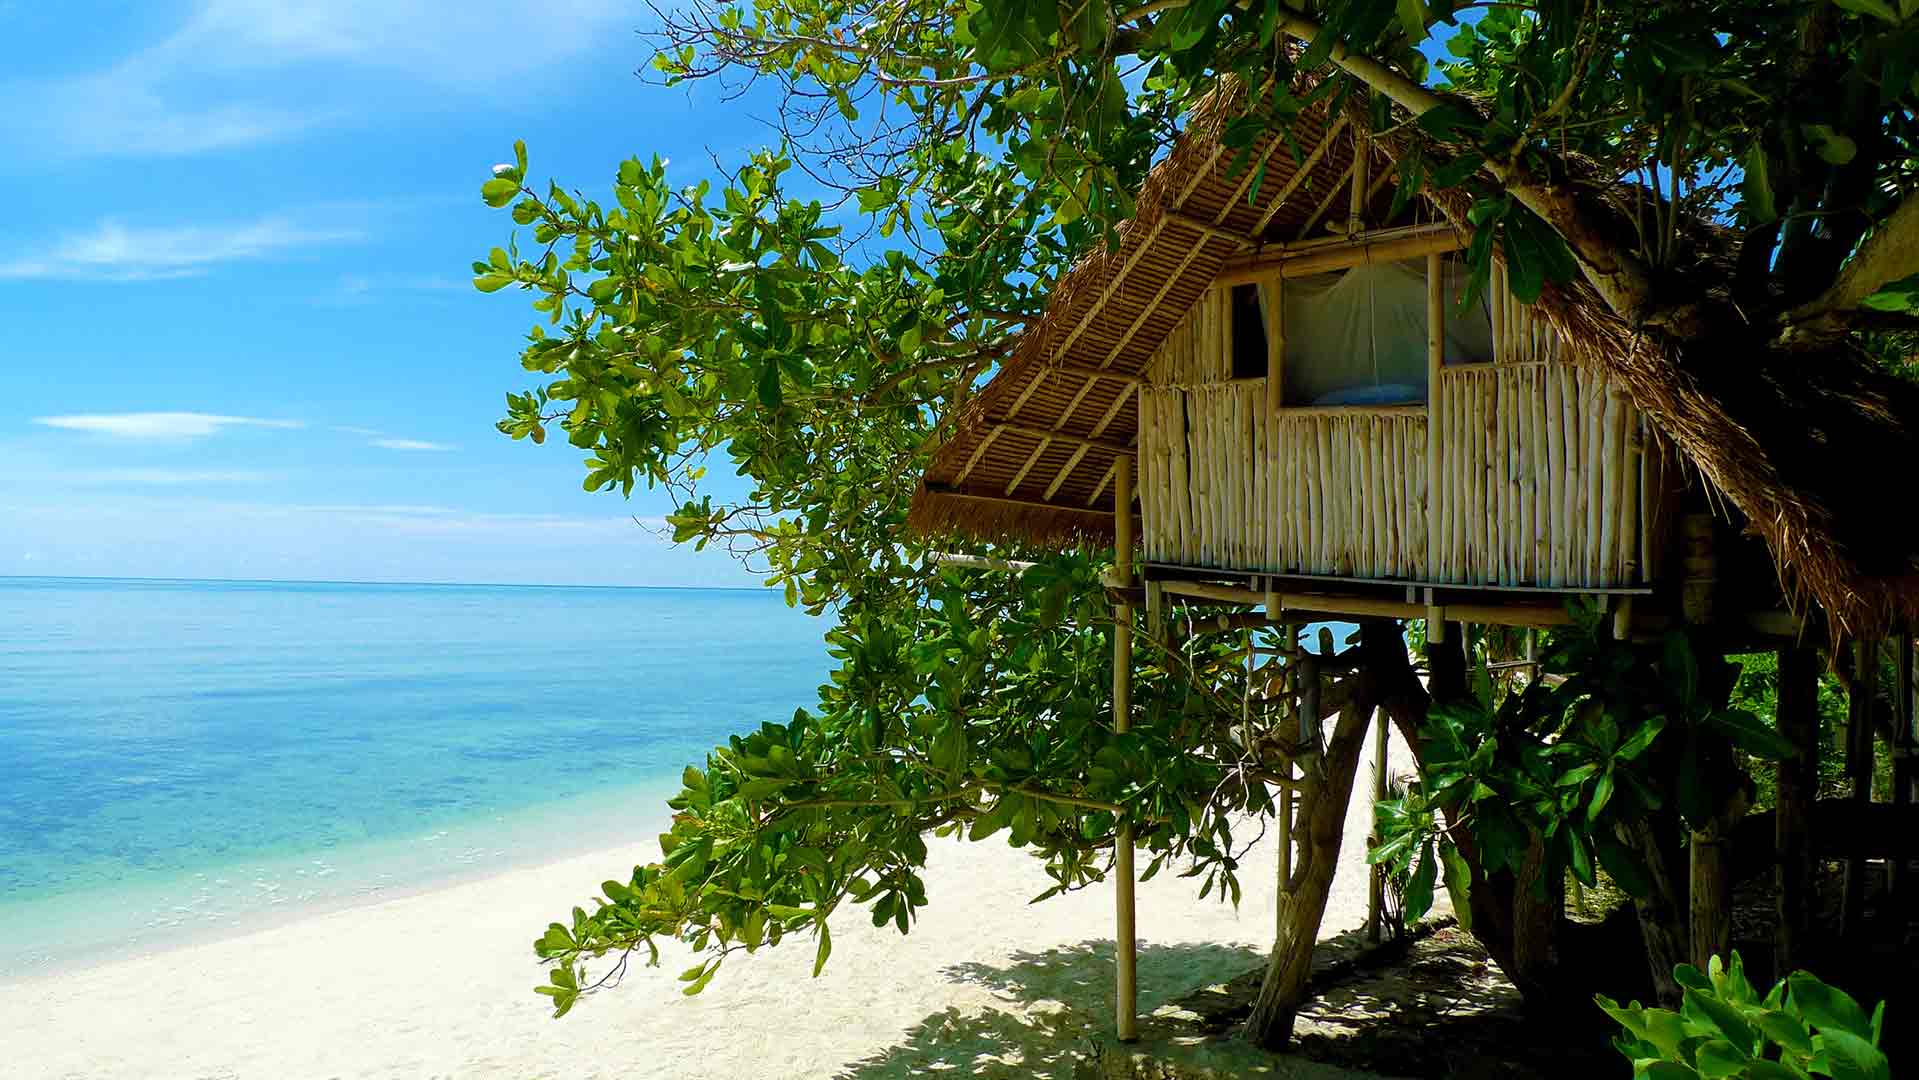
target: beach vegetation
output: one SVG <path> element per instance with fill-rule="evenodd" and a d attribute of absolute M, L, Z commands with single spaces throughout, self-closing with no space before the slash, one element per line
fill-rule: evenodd
<path fill-rule="evenodd" d="M 733 956 L 804 936 L 825 966 L 836 920 L 861 916 L 908 932 L 928 897 L 920 870 L 938 837 L 999 838 L 1041 858 L 1057 893 L 1104 881 L 1122 825 L 1146 851 L 1146 874 L 1189 874 L 1201 896 L 1238 898 L 1238 858 L 1274 810 L 1282 734 L 1245 726 L 1243 642 L 1189 632 L 1135 638 L 1132 730 L 1115 730 L 1104 551 L 1029 551 L 912 536 L 904 518 L 926 458 L 1080 253 L 1113 242 L 1141 181 L 1206 94 L 1240 95 L 1222 136 L 1258 191 L 1257 132 L 1290 132 L 1305 103 L 1330 96 L 1413 140 L 1394 180 L 1403 198 L 1425 186 L 1463 193 L 1475 229 L 1470 290 L 1488 288 L 1493 245 L 1507 253 L 1512 291 L 1526 301 L 1550 282 L 1581 277 L 1612 312 L 1661 344 L 1666 364 L 1772 367 L 1863 355 L 1887 367 L 1910 366 L 1919 298 L 1918 7 L 1906 0 L 1782 5 L 1746 1 L 1463 4 L 1394 0 L 1288 5 L 1186 0 L 1142 5 L 762 0 L 675 7 L 653 33 L 653 75 L 668 84 L 771 85 L 770 143 L 690 182 L 659 159 L 622 161 L 599 193 L 534 181 L 525 146 L 480 189 L 522 231 L 472 266 L 477 289 L 528 294 L 538 316 L 519 357 L 538 385 L 508 395 L 502 432 L 538 443 L 557 435 L 582 453 L 588 491 L 666 490 L 674 541 L 729 549 L 794 604 L 820 615 L 834 661 L 815 705 L 741 734 L 688 768 L 660 854 L 536 939 L 557 1013 L 672 941 L 696 953 L 685 988 L 697 994 Z M 1488 949 L 1528 993 L 1558 993 L 1567 978 L 1526 935 L 1550 933 L 1558 881 L 1606 873 L 1637 898 L 1651 966 L 1669 1000 L 1694 989 L 1672 973 L 1687 954 L 1668 871 L 1690 839 L 1726 828 L 1754 798 L 1748 763 L 1784 753 L 1770 726 L 1736 704 L 1737 675 L 1679 634 L 1651 647 L 1613 642 L 1588 624 L 1548 641 L 1545 668 L 1566 681 L 1494 687 L 1457 643 L 1426 650 L 1422 690 L 1397 626 L 1367 627 L 1365 700 L 1386 706 L 1419 755 L 1419 788 L 1386 819 L 1374 857 L 1402 876 L 1410 915 L 1443 883 Z M 999 572 L 942 562 L 947 552 L 1006 562 Z"/>

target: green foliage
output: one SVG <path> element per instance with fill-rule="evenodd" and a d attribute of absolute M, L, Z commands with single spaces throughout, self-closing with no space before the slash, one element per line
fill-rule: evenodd
<path fill-rule="evenodd" d="M 1409 918 L 1422 915 L 1441 867 L 1456 910 L 1463 910 L 1470 877 L 1452 831 L 1470 829 L 1483 872 L 1520 871 L 1534 843 L 1542 846 L 1542 870 L 1530 885 L 1542 897 L 1568 874 L 1590 886 L 1601 868 L 1631 895 L 1645 896 L 1649 879 L 1642 857 L 1620 838 L 1619 827 L 1672 806 L 1694 828 L 1704 827 L 1746 784 L 1739 756 L 1776 760 L 1792 753 L 1790 745 L 1750 712 L 1726 705 L 1738 670 L 1706 662 L 1685 634 L 1674 631 L 1652 646 L 1616 641 L 1597 608 L 1584 608 L 1574 627 L 1547 640 L 1540 658 L 1543 677 L 1499 694 L 1485 666 L 1480 667 L 1472 701 L 1435 703 L 1427 718 L 1422 777 L 1407 798 L 1378 807 L 1378 843 L 1368 858 L 1413 876 L 1406 903 Z"/>
<path fill-rule="evenodd" d="M 1236 86 L 1220 129 L 1227 171 L 1267 185 L 1254 145 L 1269 130 L 1296 161 L 1310 151 L 1295 124 L 1309 103 L 1360 111 L 1412 141 L 1398 174 L 1401 204 L 1420 185 L 1463 186 L 1474 202 L 1473 289 L 1484 288 L 1498 246 L 1522 299 L 1578 272 L 1563 222 L 1527 209 L 1509 182 L 1536 178 L 1585 195 L 1572 166 L 1644 181 L 1629 235 L 1609 240 L 1679 274 L 1688 266 L 1676 209 L 1710 210 L 1752 238 L 1762 285 L 1740 318 L 1755 323 L 1817 291 L 1912 188 L 1918 15 L 1905 0 L 1798 9 L 1740 0 L 1479 6 L 1396 0 L 1282 7 L 1215 0 L 1069 6 L 998 0 L 823 4 L 815 0 L 692 0 L 661 15 L 652 69 L 667 82 L 766 78 L 785 89 L 777 145 L 729 161 L 712 181 L 671 183 L 662 161 L 624 160 L 602 194 L 534 181 L 524 145 L 479 190 L 520 231 L 472 265 L 476 289 L 527 296 L 537 319 L 519 356 L 534 385 L 508 395 L 503 433 L 539 444 L 556 434 L 583 456 L 586 489 L 629 494 L 642 483 L 668 492 L 674 541 L 730 549 L 795 605 L 829 618 L 835 667 L 816 707 L 727 743 L 688 773 L 661 856 L 540 936 L 557 1011 L 672 939 L 701 956 L 684 981 L 696 994 L 731 956 L 805 933 L 828 963 L 830 919 L 850 903 L 905 931 L 927 899 L 918 874 L 927 829 L 1004 836 L 1045 859 L 1057 892 L 1100 880 L 1119 823 L 1135 827 L 1152 856 L 1147 874 L 1180 861 L 1208 895 L 1237 896 L 1235 814 L 1273 812 L 1260 740 L 1236 729 L 1237 654 L 1224 644 L 1138 645 L 1134 731 L 1114 734 L 1097 551 L 1004 553 L 1039 561 L 1017 584 L 941 567 L 901 525 L 927 456 L 1075 258 L 1134 212 L 1133 194 L 1203 95 Z M 1555 871 L 1632 873 L 1608 825 L 1655 804 L 1699 814 L 1737 787 L 1739 753 L 1774 753 L 1766 727 L 1723 701 L 1730 675 L 1571 636 L 1549 664 L 1574 676 L 1562 687 L 1481 699 L 1435 716 L 1436 767 L 1380 834 L 1411 905 L 1467 878 L 1438 806 L 1503 866 L 1538 835 Z M 1411 125 L 1347 65 L 1356 56 L 1415 88 L 1443 80 L 1452 96 Z M 1443 24 L 1452 58 L 1431 69 L 1416 47 Z M 1873 290 L 1881 315 L 1906 311 L 1906 281 Z M 744 495 L 718 496 L 705 478 L 718 467 L 742 477 Z"/>
<path fill-rule="evenodd" d="M 1625 1007 L 1602 995 L 1596 996 L 1597 1005 L 1625 1029 L 1613 1044 L 1633 1065 L 1635 1076 L 1669 1080 L 1736 1078 L 1740 1080 L 1800 1080 L 1817 1075 L 1843 1080 L 1891 1080 L 1890 1061 L 1879 1048 L 1884 1019 L 1883 1001 L 1869 1016 L 1850 996 L 1803 971 L 1794 972 L 1762 997 L 1747 979 L 1738 953 L 1734 951 L 1728 965 L 1715 955 L 1706 974 L 1691 965 L 1679 965 L 1673 973 L 1684 994 L 1680 1011 L 1643 1007 L 1636 1001 Z"/>

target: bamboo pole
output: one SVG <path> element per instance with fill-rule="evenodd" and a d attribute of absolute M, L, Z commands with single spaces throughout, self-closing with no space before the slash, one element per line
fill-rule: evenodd
<path fill-rule="evenodd" d="M 1282 761 L 1282 772 L 1288 783 L 1282 784 L 1279 795 L 1278 850 L 1277 868 L 1278 890 L 1282 903 L 1278 906 L 1283 918 L 1285 907 L 1283 900 L 1291 890 L 1293 814 L 1293 760 L 1288 756 Z M 1298 705 L 1292 694 L 1296 690 L 1299 628 L 1296 624 L 1281 623 L 1282 640 L 1281 650 L 1288 653 L 1283 675 L 1282 693 L 1278 696 L 1283 708 L 1297 711 Z M 1277 618 L 1281 612 L 1276 602 L 1266 610 L 1269 618 Z"/>
<path fill-rule="evenodd" d="M 1286 326 L 1284 316 L 1284 277 L 1274 276 L 1259 286 L 1270 290 L 1270 298 L 1267 307 L 1267 365 L 1266 408 L 1269 415 L 1276 416 L 1283 402 Z"/>
<path fill-rule="evenodd" d="M 1862 811 L 1871 804 L 1874 766 L 1873 704 L 1876 693 L 1879 656 L 1878 641 L 1859 637 L 1853 641 L 1853 676 L 1848 695 L 1848 713 L 1846 770 L 1850 783 L 1848 798 Z M 1840 933 L 1842 940 L 1852 940 L 1863 919 L 1865 888 L 1866 860 L 1861 850 L 1862 833 L 1855 833 L 1850 839 L 1844 870 Z"/>
<path fill-rule="evenodd" d="M 1813 866 L 1808 822 L 1818 793 L 1819 718 L 1817 701 L 1818 663 L 1814 650 L 1794 644 L 1777 650 L 1776 730 L 1798 751 L 1796 755 L 1781 760 L 1776 764 L 1775 851 L 1775 877 L 1778 920 L 1774 939 L 1776 972 L 1790 972 L 1810 959 L 1801 954 L 1810 925 L 1809 901 L 1813 896 Z"/>
<path fill-rule="evenodd" d="M 1117 832 L 1115 855 L 1116 909 L 1116 965 L 1117 971 L 1116 1028 L 1120 1041 L 1134 1041 L 1137 1037 L 1136 929 L 1134 839 L 1131 825 L 1122 825 Z M 1132 683 L 1131 661 L 1132 607 L 1124 600 L 1115 607 L 1113 716 L 1115 733 L 1123 734 L 1130 730 Z M 1134 475 L 1130 458 L 1118 459 L 1115 480 L 1115 576 L 1122 589 L 1129 589 L 1132 583 L 1132 522 L 1130 510 Z"/>
<path fill-rule="evenodd" d="M 1565 434 L 1561 404 L 1561 371 L 1549 368 L 1544 371 L 1545 393 L 1545 424 L 1547 439 L 1547 486 L 1545 490 L 1549 568 L 1545 582 L 1556 589 L 1566 584 L 1566 566 L 1564 546 L 1567 527 L 1564 502 L 1565 474 Z"/>
<path fill-rule="evenodd" d="M 1915 724 L 1914 643 L 1911 625 L 1900 626 L 1895 654 L 1894 718 L 1891 745 L 1893 780 L 1892 803 L 1903 814 L 1913 799 L 1913 765 Z M 1901 905 L 1910 889 L 1909 862 L 1914 852 L 1912 829 L 1901 833 L 1903 844 L 1890 864 L 1893 872 L 1889 882 L 1890 906 L 1895 910 L 1909 910 L 1910 904 Z"/>
<path fill-rule="evenodd" d="M 1533 551 L 1534 583 L 1551 583 L 1550 547 L 1551 493 L 1549 440 L 1550 432 L 1547 417 L 1547 389 L 1550 384 L 1551 372 L 1542 368 L 1534 372 L 1534 388 L 1531 400 L 1534 433 L 1533 450 L 1534 459 L 1533 494 L 1534 514 Z"/>
<path fill-rule="evenodd" d="M 1619 398 L 1608 386 L 1605 398 L 1605 410 L 1603 416 L 1603 441 L 1600 461 L 1602 465 L 1601 487 L 1602 499 L 1595 509 L 1599 516 L 1599 543 L 1595 569 L 1598 584 L 1616 584 L 1611 558 L 1616 548 L 1616 520 L 1619 514 L 1620 478 L 1617 462 L 1619 449 L 1617 433 L 1620 407 Z"/>
<path fill-rule="evenodd" d="M 1377 807 L 1388 798 L 1388 718 L 1384 710 L 1375 708 L 1372 719 L 1374 744 L 1373 806 L 1375 810 L 1373 820 L 1377 821 Z M 1366 928 L 1369 941 L 1376 942 L 1381 940 L 1384 891 L 1384 865 L 1373 865 L 1371 869 Z"/>
<path fill-rule="evenodd" d="M 1463 245 L 1458 235 L 1451 230 L 1357 243 L 1323 245 L 1304 252 L 1281 250 L 1277 255 L 1267 254 L 1227 260 L 1216 280 L 1217 285 L 1229 286 L 1256 281 L 1276 273 L 1284 277 L 1296 277 L 1347 269 L 1364 264 L 1412 259 L 1436 252 L 1442 253 L 1459 250 Z"/>

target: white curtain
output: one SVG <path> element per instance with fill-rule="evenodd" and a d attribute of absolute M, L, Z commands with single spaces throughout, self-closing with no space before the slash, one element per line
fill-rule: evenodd
<path fill-rule="evenodd" d="M 1427 367 L 1425 259 L 1365 264 L 1345 271 L 1287 279 L 1284 286 L 1286 340 L 1285 401 L 1289 405 L 1417 403 L 1426 400 Z M 1489 311 L 1483 297 L 1463 316 L 1453 309 L 1466 275 L 1456 259 L 1444 260 L 1447 303 L 1444 363 L 1480 363 L 1493 358 Z M 1261 289 L 1262 311 L 1269 300 Z"/>

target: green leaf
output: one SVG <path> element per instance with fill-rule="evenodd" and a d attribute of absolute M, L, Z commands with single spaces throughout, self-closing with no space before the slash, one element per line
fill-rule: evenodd
<path fill-rule="evenodd" d="M 817 923 L 817 932 L 818 942 L 812 974 L 815 979 L 820 975 L 832 951 L 831 936 L 827 922 L 822 916 Z"/>
<path fill-rule="evenodd" d="M 1836 6 L 1855 13 L 1876 17 L 1891 25 L 1897 26 L 1901 21 L 1899 13 L 1883 0 L 1833 0 Z M 1839 165 L 1844 162 L 1834 162 Z"/>
<path fill-rule="evenodd" d="M 1472 927 L 1472 912 L 1470 900 L 1471 878 L 1470 866 L 1464 856 L 1453 843 L 1447 842 L 1440 845 L 1440 853 L 1444 863 L 1444 882 L 1457 920 L 1461 929 L 1470 932 Z"/>
<path fill-rule="evenodd" d="M 1586 810 L 1588 822 L 1596 820 L 1603 811 L 1610 799 L 1614 789 L 1614 775 L 1610 767 L 1595 784 L 1592 796 Z"/>
<path fill-rule="evenodd" d="M 777 410 L 781 408 L 783 399 L 779 368 L 778 364 L 769 360 L 762 369 L 758 382 L 758 397 L 761 404 L 768 410 Z"/>
<path fill-rule="evenodd" d="M 1769 160 L 1761 139 L 1755 138 L 1749 147 L 1743 163 L 1744 176 L 1742 182 L 1742 191 L 1748 213 L 1753 224 L 1764 225 L 1776 220 L 1778 216 L 1769 173 Z"/>
<path fill-rule="evenodd" d="M 1650 895 L 1651 889 L 1650 875 L 1639 857 L 1608 830 L 1598 830 L 1592 837 L 1593 848 L 1600 864 L 1619 886 L 1631 897 L 1644 897 Z"/>
<path fill-rule="evenodd" d="M 1438 860 L 1432 844 L 1428 842 L 1421 851 L 1416 868 L 1406 888 L 1404 896 L 1404 915 L 1409 921 L 1421 918 L 1431 909 L 1438 872 Z"/>
<path fill-rule="evenodd" d="M 1424 40 L 1427 23 L 1427 13 L 1423 0 L 1397 0 L 1397 14 L 1402 29 L 1416 44 Z"/>
<path fill-rule="evenodd" d="M 496 177 L 483 183 L 481 190 L 482 198 L 487 206 L 495 208 L 503 207 L 519 194 L 521 187 L 517 181 L 504 177 Z"/>
<path fill-rule="evenodd" d="M 1723 734 L 1738 747 L 1757 757 L 1774 761 L 1785 760 L 1795 756 L 1795 749 L 1789 740 L 1778 734 L 1776 730 L 1747 710 L 1722 710 L 1708 715 L 1706 723 Z"/>
<path fill-rule="evenodd" d="M 1567 845 L 1572 872 L 1578 880 L 1587 885 L 1593 885 L 1596 880 L 1592 855 L 1587 843 L 1580 833 L 1569 828 L 1561 831 Z"/>
<path fill-rule="evenodd" d="M 1636 759 L 1649 748 L 1666 726 L 1666 718 L 1662 715 L 1655 715 L 1648 718 L 1638 730 L 1621 744 L 1614 753 L 1615 760 L 1629 762 Z"/>
<path fill-rule="evenodd" d="M 1739 1047 L 1750 1047 L 1755 1040 L 1752 1028 L 1734 1007 L 1728 1004 L 1713 993 L 1689 987 L 1684 992 L 1684 1010 L 1688 1017 L 1719 1032 L 1729 1043 Z"/>
<path fill-rule="evenodd" d="M 1819 1047 L 1835 1065 L 1843 1061 L 1863 1080 L 1891 1080 L 1889 1060 L 1883 1052 L 1860 1036 L 1848 1031 L 1822 1029 L 1817 1040 Z M 1845 1070 L 1835 1070 L 1833 1076 L 1846 1077 Z"/>
<path fill-rule="evenodd" d="M 1748 1057 L 1730 1042 L 1723 1039 L 1708 1039 L 1694 1051 L 1694 1064 L 1699 1075 L 1706 1080 L 1740 1076 L 1745 1074 Z"/>
<path fill-rule="evenodd" d="M 1447 140 L 1463 135 L 1468 137 L 1476 135 L 1485 127 L 1485 120 L 1463 105 L 1447 102 L 1426 111 L 1417 118 L 1418 126 L 1427 133 L 1438 139 Z"/>
<path fill-rule="evenodd" d="M 1839 132 L 1828 124 L 1805 124 L 1800 127 L 1808 143 L 1822 160 L 1834 165 L 1846 165 L 1857 155 L 1857 144 L 1852 138 Z M 1855 0 L 1855 2 L 1877 3 L 1877 0 Z"/>
<path fill-rule="evenodd" d="M 1646 1064 L 1641 1069 L 1636 1062 L 1635 1080 L 1699 1080 L 1701 1074 L 1691 1067 L 1675 1061 L 1663 1060 L 1656 1060 Z"/>
<path fill-rule="evenodd" d="M 1794 1053 L 1810 1055 L 1814 1049 L 1810 1034 L 1804 1023 L 1794 1016 L 1782 1010 L 1769 1009 L 1756 1016 L 1756 1024 L 1771 1041 Z"/>
<path fill-rule="evenodd" d="M 1856 1001 L 1844 992 L 1824 983 L 1808 972 L 1800 971 L 1791 974 L 1787 979 L 1792 1003 L 1819 1032 L 1847 1032 L 1864 1038 L 1871 1032 L 1870 1020 Z"/>

